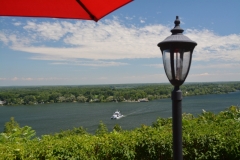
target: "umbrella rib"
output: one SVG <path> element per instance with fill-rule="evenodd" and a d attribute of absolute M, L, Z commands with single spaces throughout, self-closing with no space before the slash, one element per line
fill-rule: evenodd
<path fill-rule="evenodd" d="M 86 7 L 80 0 L 76 0 L 80 5 L 89 15 L 93 20 L 97 22 L 98 20 Z"/>

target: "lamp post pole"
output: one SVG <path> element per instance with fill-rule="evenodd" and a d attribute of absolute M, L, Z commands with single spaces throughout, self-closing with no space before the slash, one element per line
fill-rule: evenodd
<path fill-rule="evenodd" d="M 172 100 L 172 118 L 173 140 L 173 160 L 183 160 L 182 149 L 182 93 L 179 87 L 183 84 L 187 76 L 190 69 L 191 62 L 193 50 L 197 43 L 191 40 L 187 37 L 182 34 L 184 30 L 180 26 L 180 21 L 176 15 L 175 26 L 171 31 L 172 35 L 168 37 L 164 40 L 158 44 L 162 53 L 164 68 L 166 75 L 170 82 L 174 87 L 174 89 L 171 96 Z"/>
<path fill-rule="evenodd" d="M 172 92 L 172 97 L 171 95 L 172 103 L 172 120 L 173 138 L 173 159 L 176 160 L 182 160 L 182 93 L 179 87 L 180 86 L 175 86 L 173 91 Z"/>

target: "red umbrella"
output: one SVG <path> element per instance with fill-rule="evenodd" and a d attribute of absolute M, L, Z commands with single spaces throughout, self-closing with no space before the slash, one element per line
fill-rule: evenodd
<path fill-rule="evenodd" d="M 134 0 L 0 0 L 0 16 L 11 16 L 34 17 L 40 17 L 59 18 L 78 19 L 93 20 L 97 22 L 98 20 L 117 9 Z"/>

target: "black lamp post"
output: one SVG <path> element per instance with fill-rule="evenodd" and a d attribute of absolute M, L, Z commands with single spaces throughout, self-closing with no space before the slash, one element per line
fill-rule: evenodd
<path fill-rule="evenodd" d="M 182 153 L 182 103 L 181 105 L 182 97 L 182 93 L 179 86 L 183 84 L 188 74 L 190 68 L 193 50 L 197 43 L 191 40 L 187 37 L 182 34 L 184 30 L 180 28 L 180 21 L 176 15 L 175 26 L 171 31 L 172 35 L 168 37 L 163 41 L 157 44 L 162 53 L 162 56 L 165 72 L 170 82 L 174 87 L 174 89 L 171 96 L 172 100 L 172 115 L 173 123 L 172 121 L 173 127 L 173 160 L 183 160 Z"/>

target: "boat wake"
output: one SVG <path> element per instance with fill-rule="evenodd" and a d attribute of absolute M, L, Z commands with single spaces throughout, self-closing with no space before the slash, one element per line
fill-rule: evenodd
<path fill-rule="evenodd" d="M 134 115 L 138 115 L 145 114 L 151 112 L 151 109 L 150 109 L 152 105 L 149 105 L 143 108 L 139 109 L 138 109 L 127 114 L 122 115 L 120 112 L 121 111 L 116 110 L 113 114 L 111 118 L 112 119 L 119 119 L 130 116 Z"/>
<path fill-rule="evenodd" d="M 151 107 L 151 105 L 148 105 L 147 107 L 140 109 L 134 111 L 130 113 L 125 115 L 124 117 L 126 117 L 132 115 L 142 114 L 147 112 L 148 110 L 149 112 L 149 107 Z"/>

